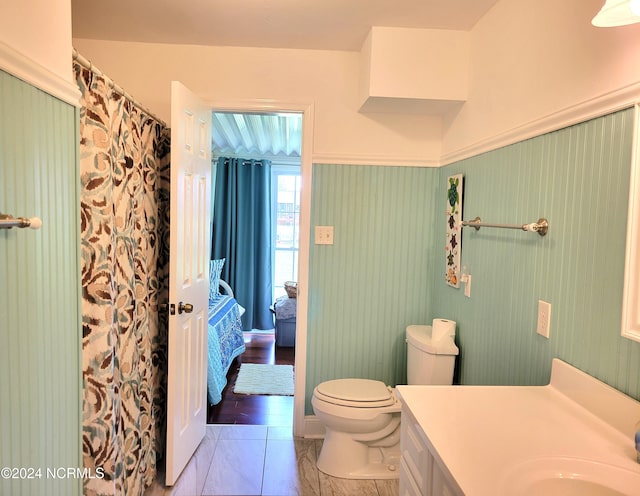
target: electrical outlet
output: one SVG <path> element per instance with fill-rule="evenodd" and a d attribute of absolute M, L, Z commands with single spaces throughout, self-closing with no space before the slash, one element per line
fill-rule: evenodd
<path fill-rule="evenodd" d="M 315 244 L 333 245 L 333 241 L 334 227 L 332 226 L 315 226 Z"/>
<path fill-rule="evenodd" d="M 542 300 L 538 300 L 538 310 L 537 329 L 537 333 L 549 339 L 550 324 L 551 304 Z"/>

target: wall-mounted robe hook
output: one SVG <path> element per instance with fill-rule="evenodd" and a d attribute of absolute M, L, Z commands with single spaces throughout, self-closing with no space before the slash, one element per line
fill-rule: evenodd
<path fill-rule="evenodd" d="M 26 218 L 22 217 L 14 218 L 12 215 L 0 213 L 0 229 L 9 229 L 14 227 L 23 228 L 40 229 L 42 222 L 40 218 L 36 217 Z"/>

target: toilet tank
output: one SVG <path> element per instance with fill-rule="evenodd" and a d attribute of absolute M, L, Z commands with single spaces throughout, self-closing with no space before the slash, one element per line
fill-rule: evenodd
<path fill-rule="evenodd" d="M 441 340 L 434 341 L 431 336 L 432 326 L 426 325 L 409 325 L 406 330 L 407 354 L 407 377 L 409 385 L 452 385 L 455 359 L 459 352 L 452 336 L 444 336 Z"/>

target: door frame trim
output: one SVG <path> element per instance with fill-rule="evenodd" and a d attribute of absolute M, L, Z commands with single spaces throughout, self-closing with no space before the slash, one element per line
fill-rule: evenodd
<path fill-rule="evenodd" d="M 293 425 L 293 434 L 302 438 L 305 434 L 306 362 L 307 350 L 308 283 L 311 228 L 310 224 L 311 212 L 312 169 L 313 140 L 314 132 L 314 104 L 307 102 L 289 102 L 274 100 L 241 100 L 225 99 L 223 100 L 206 100 L 214 112 L 236 112 L 240 113 L 277 112 L 293 112 L 302 114 L 302 142 L 300 171 L 302 183 L 301 187 L 299 256 L 298 267 L 298 285 L 295 354 L 295 371 Z"/>

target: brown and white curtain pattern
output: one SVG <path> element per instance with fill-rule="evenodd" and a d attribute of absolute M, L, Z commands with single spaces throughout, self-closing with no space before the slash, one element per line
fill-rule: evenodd
<path fill-rule="evenodd" d="M 84 493 L 88 495 L 141 495 L 155 477 L 158 461 L 164 450 L 166 379 L 166 319 L 158 310 L 160 304 L 167 301 L 169 141 L 169 130 L 115 91 L 102 77 L 74 62 L 75 77 L 82 94 L 80 115 L 81 247 L 83 299 L 82 303 L 83 423 L 83 458 L 85 467 L 104 470 L 105 477 L 84 480 Z"/>

